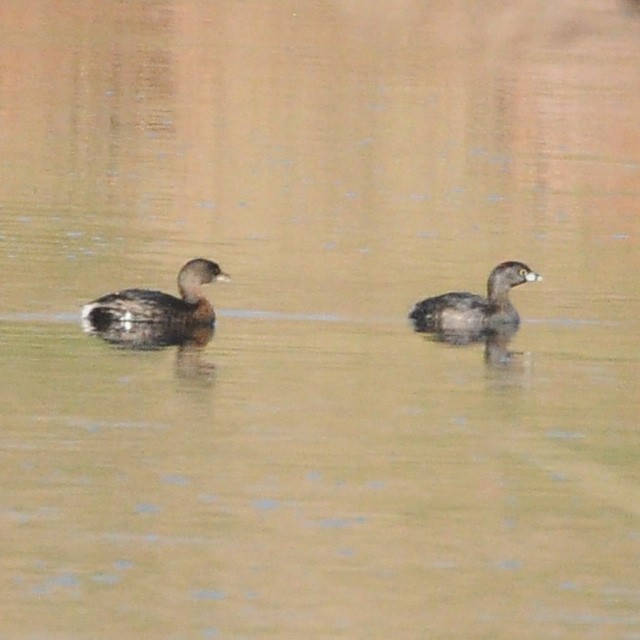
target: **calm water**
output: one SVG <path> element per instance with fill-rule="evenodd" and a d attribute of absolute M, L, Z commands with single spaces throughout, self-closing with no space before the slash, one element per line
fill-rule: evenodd
<path fill-rule="evenodd" d="M 640 332 L 640 17 L 636 3 L 609 0 L 496 2 L 365 2 L 231 0 L 216 2 L 6 2 L 0 10 L 0 266 L 3 276 L 0 316 L 0 487 L 0 638 L 573 638 L 640 639 L 640 451 L 639 428 Z M 81 333 L 78 307 L 101 294 L 131 285 L 173 290 L 179 265 L 198 254 L 218 261 L 234 280 L 208 288 L 220 315 L 215 338 L 203 349 L 123 350 Z M 522 259 L 546 278 L 512 293 L 524 323 L 507 348 L 512 357 L 487 358 L 482 345 L 453 348 L 412 333 L 405 317 L 413 301 L 452 289 L 482 291 L 490 268 L 504 259 Z"/>

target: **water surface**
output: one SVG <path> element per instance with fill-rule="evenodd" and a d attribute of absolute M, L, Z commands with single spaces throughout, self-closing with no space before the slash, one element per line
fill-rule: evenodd
<path fill-rule="evenodd" d="M 632 2 L 389 3 L 383 11 L 358 2 L 248 2 L 170 2 L 7 4 L 0 22 L 1 126 L 0 264 L 3 276 L 0 322 L 2 588 L 0 634 L 12 638 L 391 638 L 637 638 L 640 634 L 640 486 L 638 437 L 640 273 L 639 17 Z M 119 287 L 142 286 L 172 291 L 179 266 L 198 254 L 216 260 L 234 280 L 208 288 L 220 316 L 215 337 L 203 349 L 130 351 L 81 333 L 79 305 Z M 490 268 L 504 259 L 521 259 L 546 278 L 512 292 L 524 325 L 506 348 L 511 357 L 487 362 L 483 345 L 452 347 L 413 333 L 405 317 L 415 300 L 454 289 L 482 292 Z"/>

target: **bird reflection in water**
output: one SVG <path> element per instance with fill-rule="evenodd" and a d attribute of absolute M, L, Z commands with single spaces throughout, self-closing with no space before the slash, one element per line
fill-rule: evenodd
<path fill-rule="evenodd" d="M 169 324 L 136 322 L 116 322 L 106 323 L 102 325 L 83 320 L 82 326 L 85 333 L 98 337 L 112 345 L 124 349 L 136 351 L 158 350 L 170 347 L 177 347 L 175 366 L 177 376 L 181 378 L 209 378 L 215 373 L 215 365 L 203 359 L 202 354 L 206 346 L 214 335 L 214 325 L 210 324 L 188 327 L 180 326 L 176 327 Z"/>
<path fill-rule="evenodd" d="M 484 360 L 487 365 L 491 367 L 508 367 L 512 365 L 513 361 L 514 353 L 507 348 L 513 336 L 517 333 L 518 327 L 504 327 L 493 331 L 484 336 L 485 347 L 484 354 Z"/>
<path fill-rule="evenodd" d="M 460 346 L 484 343 L 484 361 L 489 367 L 502 368 L 510 367 L 513 363 L 514 352 L 509 350 L 509 343 L 518 331 L 518 326 L 508 325 L 494 329 L 481 331 L 446 331 L 426 332 L 416 329 L 416 333 L 423 333 L 432 341 L 441 342 L 456 346 Z"/>

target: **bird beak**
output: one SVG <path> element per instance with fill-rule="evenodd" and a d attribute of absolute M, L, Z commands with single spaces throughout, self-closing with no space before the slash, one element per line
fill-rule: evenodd
<path fill-rule="evenodd" d="M 528 272 L 525 278 L 528 282 L 542 281 L 543 279 L 542 275 L 538 274 L 534 272 Z"/>
<path fill-rule="evenodd" d="M 223 272 L 219 274 L 214 278 L 216 282 L 217 281 L 227 282 L 231 280 L 231 278 L 229 274 Z"/>

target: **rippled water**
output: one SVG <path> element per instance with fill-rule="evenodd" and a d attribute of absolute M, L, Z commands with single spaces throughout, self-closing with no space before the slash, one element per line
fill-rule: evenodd
<path fill-rule="evenodd" d="M 427 638 L 638 638 L 640 634 L 640 472 L 638 468 L 640 163 L 639 17 L 632 2 L 386 3 L 384 10 L 355 2 L 249 2 L 10 4 L 1 10 L 0 263 L 4 275 L 0 308 L 2 592 L 0 636 L 15 638 Z M 215 336 L 204 348 L 121 349 L 81 332 L 79 305 L 119 287 L 142 286 L 173 292 L 179 266 L 198 254 L 215 259 L 233 280 L 207 288 L 220 316 Z M 546 279 L 512 291 L 524 324 L 508 345 L 452 347 L 413 333 L 405 317 L 415 300 L 454 289 L 482 292 L 489 269 L 504 259 L 522 259 Z"/>

